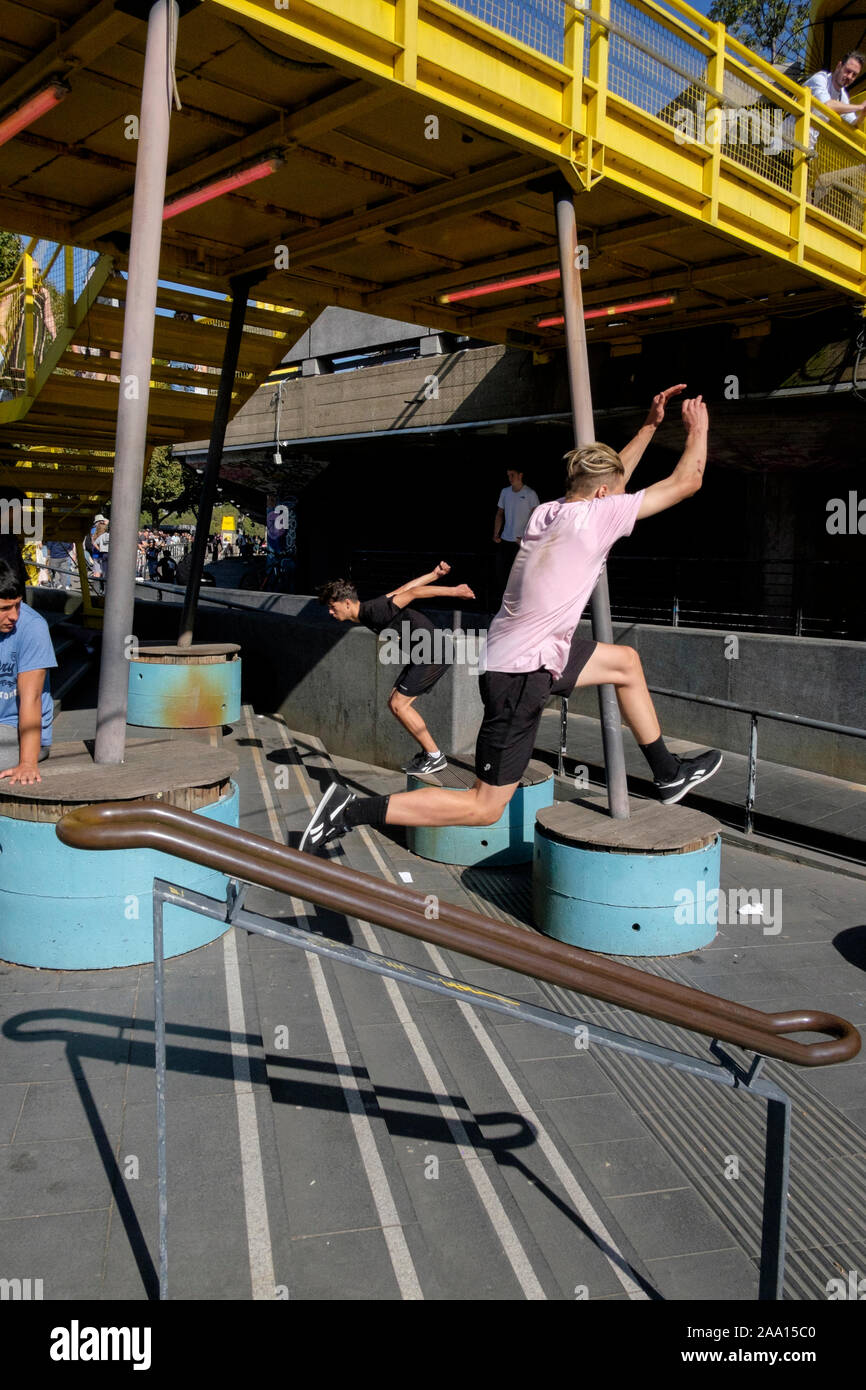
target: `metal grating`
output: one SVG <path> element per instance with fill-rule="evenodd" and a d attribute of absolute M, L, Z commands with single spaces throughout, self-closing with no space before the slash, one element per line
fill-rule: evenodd
<path fill-rule="evenodd" d="M 706 79 L 706 58 L 700 50 L 659 22 L 642 13 L 626 0 L 612 0 L 610 17 L 613 24 L 658 56 L 652 56 L 619 34 L 611 34 L 608 64 L 608 84 L 611 92 L 670 124 L 674 124 L 676 113 L 689 98 L 688 81 L 677 68 L 696 78 Z"/>
<path fill-rule="evenodd" d="M 565 0 L 448 0 L 456 7 L 547 56 L 561 62 L 564 54 Z"/>

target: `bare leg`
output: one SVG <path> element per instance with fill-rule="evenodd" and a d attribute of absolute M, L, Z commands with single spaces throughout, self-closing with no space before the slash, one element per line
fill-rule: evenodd
<path fill-rule="evenodd" d="M 661 730 L 647 685 L 638 653 L 633 648 L 600 642 L 595 651 L 581 672 L 577 682 L 578 687 L 610 684 L 615 687 L 622 715 L 640 746 L 655 742 L 660 736 Z"/>
<path fill-rule="evenodd" d="M 518 786 L 517 782 L 503 786 L 492 786 L 477 780 L 469 790 L 453 790 L 445 788 L 425 788 L 412 792 L 390 795 L 386 819 L 386 824 L 410 826 L 485 825 L 494 824 L 499 819 Z"/>
<path fill-rule="evenodd" d="M 432 753 L 437 751 L 437 745 L 430 734 L 420 713 L 413 707 L 416 696 L 407 696 L 394 689 L 389 697 L 388 706 L 391 712 L 420 745 L 425 752 Z"/>

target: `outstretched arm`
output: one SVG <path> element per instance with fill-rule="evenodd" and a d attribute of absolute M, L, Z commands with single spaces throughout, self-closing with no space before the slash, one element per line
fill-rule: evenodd
<path fill-rule="evenodd" d="M 685 449 L 672 474 L 667 478 L 647 488 L 638 511 L 638 519 L 642 519 L 665 510 L 697 492 L 702 483 L 707 454 L 708 426 L 708 414 L 702 396 L 683 402 L 682 416 L 687 435 Z"/>
<path fill-rule="evenodd" d="M 625 467 L 625 478 L 626 484 L 630 478 L 658 427 L 663 421 L 667 402 L 674 396 L 679 394 L 686 389 L 686 383 L 681 383 L 666 389 L 654 396 L 646 420 L 634 437 L 619 453 Z"/>
<path fill-rule="evenodd" d="M 430 586 L 438 579 L 450 573 L 450 565 L 441 560 L 434 570 L 418 577 L 390 592 L 385 596 L 393 598 L 410 590 L 416 590 L 420 587 Z"/>
<path fill-rule="evenodd" d="M 38 783 L 42 781 L 38 768 L 41 740 L 42 714 L 42 694 L 45 678 L 45 669 L 37 669 L 19 673 L 17 677 L 18 711 L 19 761 L 17 766 L 0 773 L 0 778 L 8 778 L 10 785 Z"/>
<path fill-rule="evenodd" d="M 391 595 L 396 607 L 403 608 L 418 599 L 451 597 L 464 599 L 475 598 L 475 594 L 468 585 L 462 584 L 457 586 L 449 587 L 434 585 L 421 585 L 410 590 L 408 587 Z"/>

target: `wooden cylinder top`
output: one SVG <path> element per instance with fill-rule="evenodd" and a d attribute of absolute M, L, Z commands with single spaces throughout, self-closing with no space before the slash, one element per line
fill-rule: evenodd
<path fill-rule="evenodd" d="M 222 661 L 233 661 L 239 659 L 241 648 L 239 644 L 225 643 L 197 644 L 187 647 L 153 641 L 143 641 L 138 643 L 137 653 L 131 660 L 147 663 L 162 664 L 211 664 Z"/>
<path fill-rule="evenodd" d="M 613 819 L 604 805 L 580 801 L 566 801 L 539 810 L 535 822 L 547 837 L 565 845 L 599 852 L 672 854 L 693 852 L 710 846 L 720 831 L 719 823 L 704 813 L 677 805 L 664 806 L 659 803 L 632 804 L 629 819 Z"/>
<path fill-rule="evenodd" d="M 128 741 L 124 764 L 94 764 L 90 745 L 80 742 L 55 744 L 48 759 L 39 764 L 41 783 L 10 786 L 7 779 L 0 781 L 0 816 L 19 820 L 56 821 L 71 807 L 109 801 L 159 800 L 186 810 L 196 810 L 220 800 L 239 764 L 234 752 L 198 741 L 145 739 Z"/>
<path fill-rule="evenodd" d="M 422 778 L 423 782 L 453 789 L 464 789 L 472 787 L 477 780 L 473 759 L 449 757 L 447 767 L 436 773 L 427 775 Z M 521 786 L 532 786 L 549 780 L 553 775 L 552 769 L 544 763 L 533 760 L 529 764 L 519 784 Z"/>

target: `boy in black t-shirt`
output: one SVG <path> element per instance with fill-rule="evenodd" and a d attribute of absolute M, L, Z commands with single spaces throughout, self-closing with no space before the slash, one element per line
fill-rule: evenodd
<path fill-rule="evenodd" d="M 341 579 L 329 582 L 319 590 L 318 597 L 337 621 L 350 621 L 366 626 L 377 634 L 393 627 L 402 639 L 402 650 L 409 658 L 397 677 L 388 702 L 389 709 L 419 744 L 422 751 L 403 767 L 404 771 L 425 775 L 446 767 L 446 760 L 430 734 L 422 717 L 413 706 L 418 696 L 430 690 L 448 669 L 446 664 L 432 662 L 435 627 L 429 618 L 408 606 L 411 601 L 430 597 L 475 598 L 473 591 L 465 584 L 452 587 L 436 586 L 435 581 L 450 573 L 450 565 L 441 561 L 435 569 L 380 597 L 362 603 L 353 584 Z"/>

